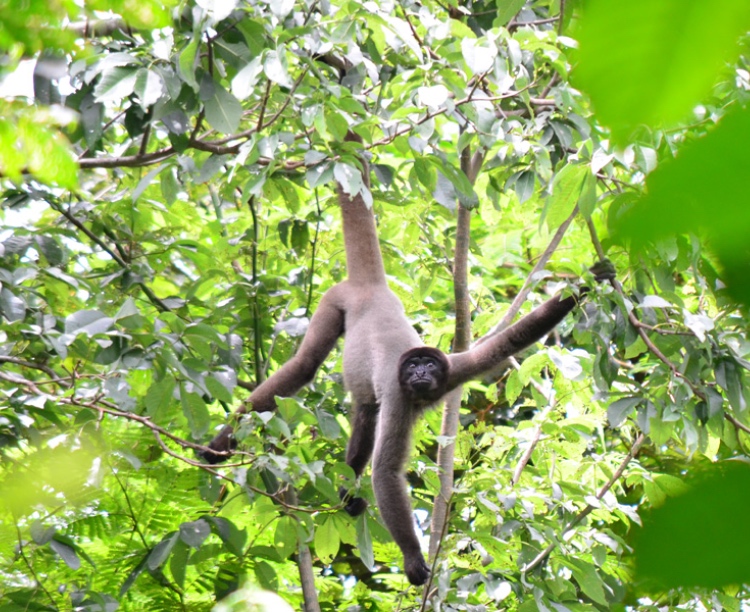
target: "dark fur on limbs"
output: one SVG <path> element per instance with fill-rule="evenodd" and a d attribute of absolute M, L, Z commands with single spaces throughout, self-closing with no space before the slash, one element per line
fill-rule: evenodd
<path fill-rule="evenodd" d="M 484 338 L 466 353 L 446 355 L 437 349 L 425 347 L 404 313 L 402 303 L 388 287 L 380 251 L 373 211 L 366 206 L 360 194 L 352 197 L 339 188 L 338 196 L 342 214 L 348 273 L 348 280 L 330 289 L 322 298 L 303 341 L 294 357 L 253 391 L 240 413 L 249 410 L 266 411 L 275 409 L 274 396 L 288 397 L 310 381 L 340 336 L 346 331 L 344 347 L 344 380 L 355 407 L 346 460 L 358 478 L 372 457 L 372 481 L 374 493 L 382 518 L 404 557 L 404 571 L 413 585 L 422 585 L 430 575 L 414 528 L 413 515 L 404 472 L 410 454 L 413 425 L 426 408 L 439 402 L 446 393 L 471 379 L 480 377 L 506 358 L 534 343 L 556 326 L 578 302 L 574 297 L 553 297 L 504 331 Z M 203 454 L 205 460 L 215 463 L 225 460 L 233 448 L 232 428 L 227 425 L 209 445 L 211 451 Z M 355 515 L 365 511 L 366 501 L 342 490 L 340 494 L 348 513 Z M 412 357 L 416 357 L 417 373 L 404 371 Z M 363 181 L 369 186 L 367 164 L 362 159 Z M 359 138 L 351 133 L 346 140 L 359 142 Z"/>

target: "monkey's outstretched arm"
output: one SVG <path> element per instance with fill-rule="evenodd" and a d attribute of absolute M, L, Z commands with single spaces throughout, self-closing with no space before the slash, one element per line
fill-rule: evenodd
<path fill-rule="evenodd" d="M 533 344 L 550 331 L 577 305 L 577 299 L 572 296 L 562 298 L 555 296 L 544 303 L 511 326 L 465 352 L 447 355 L 450 364 L 447 388 L 449 391 L 470 380 L 480 377 L 502 361 Z"/>
<path fill-rule="evenodd" d="M 308 330 L 296 354 L 278 370 L 252 392 L 246 403 L 237 410 L 239 414 L 251 411 L 262 412 L 276 410 L 275 397 L 289 397 L 311 381 L 320 366 L 331 351 L 339 337 L 344 334 L 344 318 L 342 286 L 338 285 L 328 291 L 323 297 L 310 322 Z M 208 446 L 213 452 L 208 451 L 201 453 L 202 458 L 210 464 L 225 462 L 235 445 L 232 425 L 226 425 Z"/>
<path fill-rule="evenodd" d="M 481 376 L 491 370 L 502 361 L 533 344 L 550 331 L 577 305 L 579 298 L 572 296 L 563 298 L 559 295 L 551 298 L 515 323 L 501 332 L 484 338 L 467 352 L 447 355 L 450 364 L 447 389 L 449 391 L 468 381 Z M 597 282 L 615 279 L 615 268 L 608 259 L 603 259 L 590 268 Z M 589 287 L 583 287 L 579 290 L 581 295 L 588 291 Z"/>

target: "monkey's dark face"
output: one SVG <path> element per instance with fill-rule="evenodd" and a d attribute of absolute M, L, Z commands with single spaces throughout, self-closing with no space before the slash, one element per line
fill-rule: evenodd
<path fill-rule="evenodd" d="M 407 396 L 420 403 L 430 403 L 439 401 L 445 393 L 445 386 L 448 375 L 448 363 L 441 351 L 428 347 L 420 347 L 407 352 L 402 356 L 399 368 L 399 384 Z"/>

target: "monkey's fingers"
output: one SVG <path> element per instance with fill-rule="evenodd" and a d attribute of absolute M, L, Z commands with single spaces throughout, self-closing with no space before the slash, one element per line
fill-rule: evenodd
<path fill-rule="evenodd" d="M 404 571 L 409 581 L 412 585 L 419 586 L 424 584 L 430 576 L 430 568 L 426 563 L 421 553 L 410 559 L 404 559 Z"/>
<path fill-rule="evenodd" d="M 342 486 L 339 490 L 339 496 L 342 502 L 346 503 L 344 509 L 350 516 L 355 517 L 361 515 L 366 509 L 369 503 L 364 498 L 352 496 L 347 489 Z"/>
<path fill-rule="evenodd" d="M 602 282 L 608 280 L 613 280 L 616 276 L 616 271 L 614 266 L 610 260 L 605 258 L 592 265 L 589 269 L 594 276 L 597 282 Z"/>
<path fill-rule="evenodd" d="M 232 428 L 227 426 L 208 444 L 208 450 L 199 452 L 199 456 L 206 462 L 213 465 L 226 461 L 237 446 L 237 442 L 234 437 Z"/>

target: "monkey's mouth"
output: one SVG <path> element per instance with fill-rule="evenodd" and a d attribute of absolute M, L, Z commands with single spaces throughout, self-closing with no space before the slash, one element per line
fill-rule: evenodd
<path fill-rule="evenodd" d="M 432 381 L 430 380 L 416 380 L 412 382 L 412 386 L 414 390 L 421 393 L 429 391 L 433 388 Z"/>

